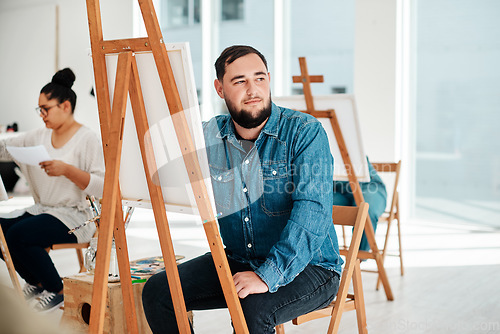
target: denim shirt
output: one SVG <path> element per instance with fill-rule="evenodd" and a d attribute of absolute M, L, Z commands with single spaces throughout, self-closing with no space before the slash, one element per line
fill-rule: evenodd
<path fill-rule="evenodd" d="M 248 263 L 259 277 L 267 284 L 270 292 L 274 292 L 281 286 L 288 284 L 309 264 L 318 266 L 341 273 L 342 260 L 339 255 L 337 238 L 332 219 L 333 162 L 326 133 L 318 120 L 309 115 L 272 104 L 272 113 L 250 151 L 246 152 L 235 135 L 234 124 L 229 115 L 217 116 L 203 125 L 216 208 L 221 216 L 218 220 L 220 231 L 228 256 L 240 262 Z"/>

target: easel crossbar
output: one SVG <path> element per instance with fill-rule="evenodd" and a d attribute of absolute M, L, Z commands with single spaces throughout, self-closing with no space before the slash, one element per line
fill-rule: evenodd
<path fill-rule="evenodd" d="M 102 53 L 106 54 L 110 54 L 130 51 L 135 52 L 142 52 L 151 51 L 150 43 L 148 38 L 135 38 L 131 39 L 112 40 L 104 41 L 100 42 L 100 48 L 102 49 Z"/>

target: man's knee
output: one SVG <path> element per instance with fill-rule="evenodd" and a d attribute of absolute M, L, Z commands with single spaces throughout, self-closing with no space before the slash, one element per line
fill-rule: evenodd
<path fill-rule="evenodd" d="M 160 302 L 164 305 L 169 305 L 169 300 L 171 304 L 171 298 L 170 293 L 164 293 L 165 290 L 169 292 L 168 280 L 167 280 L 165 272 L 163 272 L 152 276 L 148 279 L 144 286 L 142 293 L 142 297 L 143 305 L 145 312 L 152 310 L 158 309 L 160 306 Z"/>
<path fill-rule="evenodd" d="M 260 298 L 263 295 L 250 295 L 241 300 L 242 307 L 245 317 L 246 322 L 250 333 L 270 333 L 277 324 L 275 314 L 275 308 L 271 309 L 267 308 L 267 303 L 263 302 Z"/>
<path fill-rule="evenodd" d="M 273 321 L 273 317 L 268 314 L 264 314 L 260 312 L 256 312 L 251 314 L 247 313 L 246 312 L 245 317 L 250 334 L 272 333 L 273 328 L 277 325 L 276 321 Z"/>
<path fill-rule="evenodd" d="M 145 284 L 142 293 L 142 299 L 144 311 L 147 321 L 151 329 L 155 333 L 176 333 L 176 324 L 168 282 L 165 271 L 152 276 L 148 280 Z"/>

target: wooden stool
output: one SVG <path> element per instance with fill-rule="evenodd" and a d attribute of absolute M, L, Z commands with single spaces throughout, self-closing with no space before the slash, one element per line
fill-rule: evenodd
<path fill-rule="evenodd" d="M 92 293 L 94 276 L 89 273 L 83 273 L 64 278 L 64 310 L 61 322 L 61 328 L 69 330 L 75 333 L 88 333 L 89 329 L 90 314 L 92 298 Z M 121 286 L 120 282 L 110 283 L 108 285 L 104 325 L 103 329 L 105 333 L 127 333 Z M 152 333 L 148 325 L 143 311 L 141 294 L 145 283 L 133 283 L 133 290 L 137 316 L 137 320 L 140 333 Z"/>
<path fill-rule="evenodd" d="M 94 276 L 89 273 L 81 273 L 76 275 L 64 278 L 64 310 L 61 322 L 61 329 L 66 329 L 72 333 L 88 333 L 91 307 L 93 281 Z M 108 283 L 105 317 L 103 331 L 104 333 L 117 334 L 127 333 L 124 309 L 120 282 Z M 152 333 L 146 320 L 142 304 L 142 291 L 145 283 L 133 283 L 133 290 L 138 322 L 139 333 Z M 191 322 L 192 320 L 192 312 L 187 312 Z"/>

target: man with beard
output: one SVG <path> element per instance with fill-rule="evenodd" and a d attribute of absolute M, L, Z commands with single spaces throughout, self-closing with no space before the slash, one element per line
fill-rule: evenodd
<path fill-rule="evenodd" d="M 214 83 L 218 95 L 225 100 L 230 115 L 217 116 L 203 125 L 217 210 L 222 215 L 218 221 L 230 268 L 250 333 L 274 333 L 274 327 L 298 316 L 329 304 L 337 294 L 342 261 L 339 256 L 337 238 L 332 221 L 333 162 L 326 134 L 320 123 L 313 116 L 277 106 L 272 103 L 270 95 L 270 78 L 265 57 L 251 46 L 233 46 L 225 49 L 215 63 L 217 78 Z M 211 254 L 207 253 L 178 266 L 187 310 L 223 309 L 226 305 Z M 147 319 L 153 333 L 178 333 L 177 325 L 165 272 L 150 278 L 143 289 L 143 304 Z"/>

